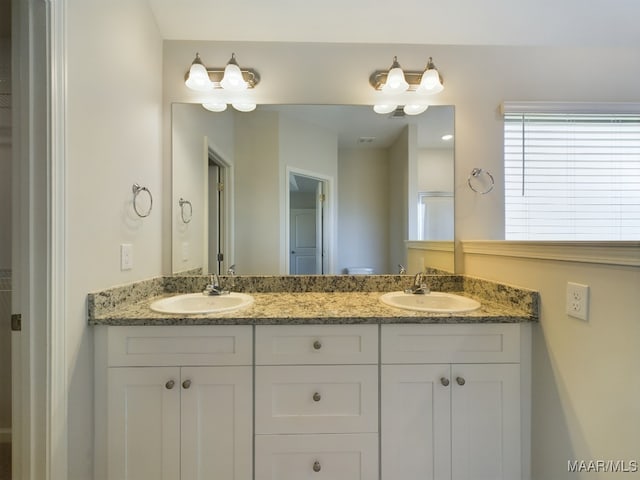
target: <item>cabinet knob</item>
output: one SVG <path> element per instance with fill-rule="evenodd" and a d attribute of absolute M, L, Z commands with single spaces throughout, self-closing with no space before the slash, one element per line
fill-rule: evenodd
<path fill-rule="evenodd" d="M 320 472 L 321 468 L 321 466 L 319 462 L 317 461 L 315 461 L 313 465 L 313 471 L 316 472 Z"/>
<path fill-rule="evenodd" d="M 173 380 L 168 380 L 165 385 L 166 389 L 170 389 L 169 390 L 173 389 L 175 385 L 175 381 Z"/>
<path fill-rule="evenodd" d="M 319 402 L 321 399 L 321 394 L 319 392 L 315 392 L 313 395 L 313 399 L 315 402 Z"/>
<path fill-rule="evenodd" d="M 182 384 L 183 388 L 185 389 L 189 389 L 191 385 L 191 380 L 187 379 Z"/>
<path fill-rule="evenodd" d="M 313 348 L 316 350 L 320 350 L 322 348 L 322 344 L 319 340 L 315 340 L 313 344 Z"/>
<path fill-rule="evenodd" d="M 465 379 L 462 377 L 457 377 L 456 380 L 457 384 L 461 386 L 465 385 Z"/>
<path fill-rule="evenodd" d="M 442 385 L 446 387 L 449 386 L 450 382 L 448 378 L 444 377 L 441 377 L 440 381 Z"/>

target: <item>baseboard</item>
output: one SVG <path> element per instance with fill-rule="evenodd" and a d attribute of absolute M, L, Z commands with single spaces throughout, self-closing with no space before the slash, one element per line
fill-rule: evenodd
<path fill-rule="evenodd" d="M 11 441 L 11 429 L 9 428 L 0 428 L 0 443 L 10 443 Z"/>

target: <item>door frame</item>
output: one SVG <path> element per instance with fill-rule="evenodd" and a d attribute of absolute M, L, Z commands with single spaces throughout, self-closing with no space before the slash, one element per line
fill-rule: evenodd
<path fill-rule="evenodd" d="M 13 59 L 12 86 L 13 113 L 12 170 L 12 314 L 21 314 L 21 330 L 12 332 L 12 478 L 59 480 L 68 479 L 68 416 L 65 319 L 66 315 L 66 196 L 65 192 L 66 172 L 66 1 L 12 0 L 12 55 Z"/>
<path fill-rule="evenodd" d="M 205 179 L 206 191 L 205 210 L 205 217 L 207 220 L 207 227 L 204 233 L 205 237 L 205 265 L 208 269 L 209 261 L 208 257 L 209 247 L 209 227 L 208 223 L 209 215 L 209 196 L 210 192 L 209 185 L 209 162 L 215 162 L 221 169 L 222 182 L 224 186 L 221 197 L 222 207 L 221 206 L 222 214 L 220 221 L 223 227 L 223 234 L 220 240 L 220 247 L 224 255 L 224 258 L 221 264 L 221 274 L 225 274 L 228 268 L 235 263 L 234 260 L 234 195 L 234 171 L 233 164 L 221 153 L 221 149 L 216 146 L 208 137 L 205 137 L 206 146 Z"/>
<path fill-rule="evenodd" d="M 325 241 L 323 243 L 325 251 L 324 256 L 326 260 L 327 270 L 324 274 L 333 274 L 335 270 L 336 238 L 337 238 L 336 220 L 337 192 L 335 185 L 334 177 L 320 173 L 294 167 L 290 166 L 286 166 L 285 171 L 284 183 L 285 187 L 284 204 L 284 212 L 282 216 L 282 221 L 284 228 L 282 229 L 283 235 L 281 257 L 284 261 L 284 268 L 282 273 L 286 275 L 290 273 L 290 222 L 289 218 L 290 206 L 290 175 L 300 175 L 316 179 L 322 182 L 325 186 L 324 191 L 325 199 L 323 233 Z"/>

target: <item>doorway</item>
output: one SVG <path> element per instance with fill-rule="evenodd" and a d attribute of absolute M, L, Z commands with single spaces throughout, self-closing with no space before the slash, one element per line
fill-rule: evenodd
<path fill-rule="evenodd" d="M 207 225 L 205 229 L 206 240 L 205 244 L 208 273 L 224 274 L 231 265 L 232 254 L 231 249 L 231 216 L 230 212 L 231 206 L 231 195 L 230 191 L 232 183 L 231 179 L 232 173 L 230 164 L 219 154 L 209 146 L 208 153 L 207 184 Z"/>
<path fill-rule="evenodd" d="M 289 230 L 289 274 L 300 275 L 311 275 L 328 273 L 328 263 L 327 248 L 328 244 L 326 207 L 328 186 L 326 179 L 298 172 L 290 171 L 288 180 Z"/>

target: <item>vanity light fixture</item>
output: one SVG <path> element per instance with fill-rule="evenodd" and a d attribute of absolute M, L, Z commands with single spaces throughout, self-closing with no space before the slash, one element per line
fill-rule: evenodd
<path fill-rule="evenodd" d="M 387 114 L 396 110 L 399 104 L 405 104 L 403 110 L 406 115 L 418 115 L 427 110 L 428 106 L 427 100 L 423 97 L 439 93 L 444 89 L 441 75 L 435 66 L 430 56 L 424 71 L 403 71 L 395 56 L 390 70 L 377 70 L 371 74 L 369 81 L 373 88 L 385 95 L 385 100 L 374 105 L 374 112 L 382 114 Z M 407 102 L 407 95 L 416 95 Z M 399 97 L 394 100 L 393 96 Z"/>
<path fill-rule="evenodd" d="M 239 68 L 234 52 L 224 68 L 211 68 L 204 65 L 197 52 L 189 70 L 185 75 L 185 85 L 192 90 L 200 92 L 211 92 L 216 90 L 222 93 L 227 92 L 234 94 L 233 100 L 225 101 L 219 98 L 202 104 L 205 109 L 215 112 L 225 111 L 229 102 L 237 111 L 248 112 L 256 109 L 256 104 L 248 99 L 243 98 L 243 92 L 256 86 L 260 80 L 259 74 L 255 70 L 248 68 Z"/>

